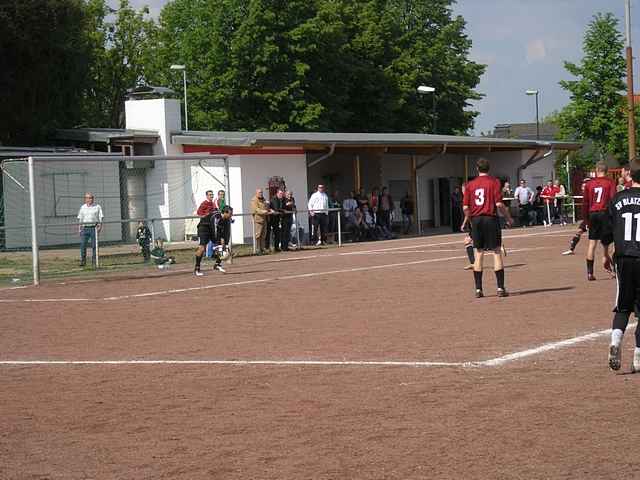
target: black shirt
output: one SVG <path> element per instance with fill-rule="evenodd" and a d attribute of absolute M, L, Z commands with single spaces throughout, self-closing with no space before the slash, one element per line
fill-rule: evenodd
<path fill-rule="evenodd" d="M 607 219 L 610 227 L 603 238 L 601 243 L 608 245 L 613 241 L 615 244 L 615 252 L 616 256 L 623 256 L 640 257 L 640 188 L 631 188 L 617 193 L 608 205 L 607 214 Z"/>

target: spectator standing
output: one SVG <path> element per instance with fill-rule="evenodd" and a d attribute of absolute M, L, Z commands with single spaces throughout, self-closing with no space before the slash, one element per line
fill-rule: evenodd
<path fill-rule="evenodd" d="M 526 181 L 523 178 L 513 194 L 518 203 L 519 211 L 519 222 L 521 226 L 526 227 L 530 225 L 530 214 L 534 197 L 534 193 L 527 185 Z"/>
<path fill-rule="evenodd" d="M 94 195 L 88 191 L 84 196 L 85 202 L 81 207 L 77 216 L 79 227 L 80 241 L 81 239 L 80 250 L 80 266 L 86 266 L 86 252 L 87 244 L 90 244 L 92 251 L 92 266 L 96 268 L 96 257 L 97 235 L 101 230 L 104 216 L 100 205 L 94 203 Z"/>
<path fill-rule="evenodd" d="M 503 186 L 501 190 L 503 198 L 503 204 L 507 210 L 511 213 L 511 200 L 514 194 L 509 182 L 505 181 Z M 499 216 L 501 228 L 504 228 L 505 220 L 504 216 Z"/>
<path fill-rule="evenodd" d="M 407 192 L 401 200 L 400 205 L 401 213 L 402 211 L 404 230 L 404 234 L 408 234 L 412 225 L 412 219 L 414 212 L 414 203 L 408 192 Z"/>
<path fill-rule="evenodd" d="M 296 211 L 296 207 L 295 200 L 291 191 L 286 191 L 285 193 L 283 209 L 284 213 L 281 224 L 281 249 L 285 251 L 289 250 L 291 239 L 291 230 L 293 223 L 293 216 Z"/>
<path fill-rule="evenodd" d="M 343 208 L 344 216 L 346 223 L 352 223 L 355 212 L 358 207 L 358 202 L 357 197 L 355 191 L 351 191 L 349 198 L 345 199 L 343 203 Z"/>
<path fill-rule="evenodd" d="M 550 179 L 544 188 L 541 193 L 541 197 L 544 201 L 545 208 L 543 224 L 545 226 L 551 226 L 552 220 L 555 216 L 555 201 L 556 191 L 554 188 L 553 183 Z"/>
<path fill-rule="evenodd" d="M 567 224 L 564 212 L 564 200 L 566 197 L 566 192 L 565 188 L 561 183 L 559 179 L 555 179 L 553 187 L 555 194 L 555 217 L 561 225 L 565 226 Z"/>
<path fill-rule="evenodd" d="M 385 229 L 391 232 L 391 215 L 393 211 L 394 207 L 393 200 L 391 196 L 388 192 L 387 187 L 383 187 L 380 194 L 378 204 L 378 216 L 380 225 Z"/>
<path fill-rule="evenodd" d="M 251 211 L 252 211 L 255 228 L 256 251 L 259 256 L 265 253 L 265 239 L 267 232 L 267 219 L 270 213 L 270 210 L 264 197 L 262 189 L 259 188 L 251 201 Z"/>
<path fill-rule="evenodd" d="M 341 210 L 329 212 L 329 226 L 328 230 L 333 234 L 337 235 L 338 218 L 341 214 Z M 340 200 L 340 192 L 336 190 L 331 195 L 329 199 L 329 209 L 342 209 L 342 204 Z"/>
<path fill-rule="evenodd" d="M 536 224 L 539 225 L 543 224 L 544 210 L 544 203 L 542 198 L 542 194 L 543 186 L 537 186 L 534 193 L 533 204 L 534 213 L 535 211 Z"/>
<path fill-rule="evenodd" d="M 457 185 L 451 195 L 451 205 L 452 219 L 451 224 L 453 232 L 459 232 L 463 219 L 463 196 L 461 188 Z"/>
<path fill-rule="evenodd" d="M 270 227 L 267 236 L 272 235 L 274 251 L 279 252 L 282 248 L 282 223 L 284 211 L 285 199 L 285 194 L 283 190 L 278 190 L 270 202 L 273 213 L 269 220 Z"/>
<path fill-rule="evenodd" d="M 223 190 L 219 190 L 217 194 L 217 196 L 213 203 L 214 207 L 215 210 L 222 211 L 225 206 L 227 205 L 226 200 L 225 191 Z"/>
<path fill-rule="evenodd" d="M 208 190 L 206 193 L 206 198 L 199 206 L 196 213 L 197 216 L 202 217 L 206 216 L 213 212 L 216 208 L 214 201 L 214 195 L 212 190 Z"/>
<path fill-rule="evenodd" d="M 315 245 L 319 246 L 326 242 L 326 238 L 328 222 L 328 215 L 329 201 L 324 185 L 320 184 L 317 188 L 317 191 L 312 194 L 308 202 L 308 208 L 314 228 L 314 236 L 317 240 Z"/>

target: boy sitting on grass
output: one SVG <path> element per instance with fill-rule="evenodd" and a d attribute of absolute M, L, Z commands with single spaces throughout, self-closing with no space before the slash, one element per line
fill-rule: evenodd
<path fill-rule="evenodd" d="M 155 242 L 154 249 L 150 253 L 151 258 L 153 259 L 158 268 L 162 269 L 171 264 L 176 264 L 175 257 L 167 255 L 163 247 L 164 240 L 162 238 L 158 238 Z"/>

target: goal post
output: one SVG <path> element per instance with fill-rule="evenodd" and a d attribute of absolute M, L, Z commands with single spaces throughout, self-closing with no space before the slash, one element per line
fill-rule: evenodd
<path fill-rule="evenodd" d="M 242 189 L 240 184 L 234 186 L 233 181 L 240 178 L 239 173 L 233 175 L 228 155 L 196 154 L 127 156 L 120 154 L 75 152 L 60 154 L 45 153 L 11 160 L 11 169 L 3 169 L 0 182 L 4 182 L 1 231 L 2 241 L 1 249 L 7 252 L 31 250 L 32 283 L 37 286 L 41 280 L 41 272 L 57 272 L 58 268 L 51 268 L 55 259 L 65 258 L 67 263 L 77 265 L 80 258 L 91 249 L 92 260 L 104 269 L 142 263 L 143 257 L 136 240 L 136 231 L 140 221 L 151 230 L 153 239 L 164 239 L 170 247 L 189 251 L 192 258 L 198 218 L 196 212 L 198 206 L 205 198 L 204 191 L 224 191 L 226 203 L 234 207 L 234 213 L 242 213 Z M 84 226 L 78 223 L 77 215 L 86 192 L 92 192 L 103 209 L 104 219 L 99 226 L 94 224 L 88 243 L 82 238 Z M 234 243 L 243 243 L 242 222 L 236 222 L 232 230 Z M 85 245 L 78 254 L 78 244 Z"/>

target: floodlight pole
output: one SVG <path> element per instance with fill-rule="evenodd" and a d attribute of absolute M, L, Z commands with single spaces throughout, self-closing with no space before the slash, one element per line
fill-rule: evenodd
<path fill-rule="evenodd" d="M 539 94 L 539 90 L 535 89 L 537 90 L 527 90 L 525 93 L 530 96 L 531 95 L 535 95 L 536 115 L 536 139 L 538 140 L 540 139 L 539 118 L 539 102 L 538 98 Z"/>
<path fill-rule="evenodd" d="M 640 167 L 636 161 L 636 143 L 635 120 L 634 90 L 633 83 L 633 56 L 631 42 L 631 11 L 630 0 L 625 0 L 626 37 L 626 65 L 627 87 L 628 110 L 627 114 L 628 118 L 628 152 L 629 160 L 636 168 Z"/>
<path fill-rule="evenodd" d="M 189 131 L 188 120 L 188 110 L 187 89 L 187 84 L 186 71 L 186 67 L 183 71 L 183 83 L 184 97 L 185 119 L 185 131 Z"/>
<path fill-rule="evenodd" d="M 40 283 L 39 254 L 39 249 L 37 237 L 37 224 L 36 209 L 35 188 L 34 161 L 33 157 L 28 157 L 28 170 L 29 192 L 30 205 L 31 227 L 32 256 L 33 284 L 37 287 Z"/>

